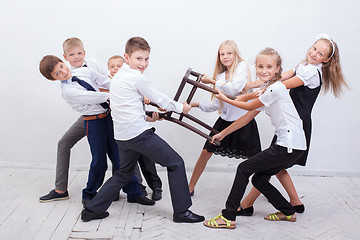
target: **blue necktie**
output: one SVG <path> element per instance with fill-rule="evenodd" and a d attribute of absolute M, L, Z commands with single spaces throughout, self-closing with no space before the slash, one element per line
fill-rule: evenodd
<path fill-rule="evenodd" d="M 77 82 L 83 87 L 89 91 L 96 91 L 92 86 L 85 81 L 78 78 L 79 77 L 73 76 L 72 79 L 72 81 L 76 81 Z M 105 109 L 108 109 L 109 108 L 109 104 L 106 102 L 102 103 L 99 104 Z"/>

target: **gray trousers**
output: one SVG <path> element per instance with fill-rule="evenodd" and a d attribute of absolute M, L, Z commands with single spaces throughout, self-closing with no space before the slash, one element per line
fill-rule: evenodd
<path fill-rule="evenodd" d="M 159 164 L 164 167 L 167 167 L 169 185 L 172 204 L 174 213 L 178 213 L 186 211 L 192 204 L 186 175 L 184 162 L 180 155 L 175 152 L 166 142 L 154 133 L 154 129 L 148 129 L 138 136 L 132 139 L 125 141 L 115 140 L 118 146 L 120 157 L 120 168 L 112 177 L 108 179 L 94 198 L 90 202 L 87 206 L 88 210 L 98 213 L 103 213 L 108 209 L 117 193 L 124 185 L 128 183 L 133 173 L 140 154 L 144 155 L 150 160 Z"/>
<path fill-rule="evenodd" d="M 86 135 L 83 117 L 81 115 L 66 132 L 61 138 L 58 143 L 57 152 L 56 174 L 55 181 L 55 189 L 60 190 L 66 191 L 68 187 L 68 178 L 70 159 L 70 155 L 72 147 Z M 161 189 L 161 181 L 156 171 L 155 164 L 146 162 L 144 168 L 142 164 L 142 170 L 148 184 L 151 189 Z M 137 164 L 134 173 L 140 184 L 142 183 L 142 178 Z"/>
<path fill-rule="evenodd" d="M 79 141 L 86 136 L 84 122 L 84 121 L 81 115 L 66 132 L 61 138 L 58 143 L 57 154 L 56 174 L 55 183 L 55 189 L 60 190 L 66 191 L 68 186 L 68 174 L 69 170 L 70 156 L 71 148 Z"/>

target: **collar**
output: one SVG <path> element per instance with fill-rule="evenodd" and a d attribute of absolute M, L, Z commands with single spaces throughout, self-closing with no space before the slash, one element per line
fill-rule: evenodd
<path fill-rule="evenodd" d="M 82 65 L 82 67 L 88 67 L 88 63 L 87 65 L 86 61 L 85 59 Z M 69 64 L 69 69 L 72 70 L 79 69 L 72 66 Z"/>
<path fill-rule="evenodd" d="M 304 66 L 305 65 L 310 65 L 316 67 L 317 69 L 321 69 L 323 65 L 322 63 L 318 64 L 308 64 L 308 62 L 305 62 Z"/>

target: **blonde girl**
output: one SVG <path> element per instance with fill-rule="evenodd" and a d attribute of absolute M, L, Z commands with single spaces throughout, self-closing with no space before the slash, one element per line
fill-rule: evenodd
<path fill-rule="evenodd" d="M 247 158 L 261 151 L 260 142 L 256 121 L 252 120 L 247 125 L 231 134 L 222 140 L 221 145 L 217 147 L 209 142 L 206 142 L 194 168 L 189 184 L 189 190 L 192 196 L 197 182 L 204 170 L 208 161 L 213 154 L 230 157 L 239 158 Z M 201 79 L 202 83 L 211 84 L 225 93 L 231 95 L 236 96 L 240 94 L 250 80 L 249 68 L 247 64 L 241 56 L 235 41 L 228 40 L 221 43 L 218 50 L 214 74 L 212 79 L 206 75 Z M 209 112 L 218 111 L 220 115 L 213 128 L 220 131 L 232 124 L 237 119 L 246 114 L 245 110 L 238 108 L 220 100 L 213 98 L 211 102 L 190 102 L 191 107 L 199 107 L 202 111 Z"/>
<path fill-rule="evenodd" d="M 267 215 L 264 219 L 272 221 L 278 221 L 282 220 L 294 222 L 297 215 L 293 207 L 268 180 L 271 176 L 276 174 L 283 169 L 290 167 L 301 157 L 306 147 L 306 142 L 301 120 L 287 90 L 285 85 L 280 81 L 281 77 L 281 59 L 278 53 L 274 49 L 266 48 L 259 53 L 256 59 L 256 72 L 259 79 L 266 84 L 265 90 L 259 97 L 252 93 L 241 96 L 234 100 L 229 99 L 222 93 L 217 94 L 216 97 L 226 102 L 238 107 L 249 111 L 227 128 L 212 137 L 213 140 L 221 140 L 226 136 L 237 129 L 245 125 L 255 117 L 260 111 L 264 111 L 271 118 L 271 122 L 275 128 L 276 140 L 269 148 L 249 158 L 245 161 L 239 164 L 233 184 L 232 188 L 226 202 L 225 208 L 220 215 L 211 219 L 204 221 L 205 226 L 213 228 L 225 228 L 232 229 L 236 227 L 235 221 L 238 207 L 246 189 L 250 176 L 254 174 L 252 178 L 252 183 L 268 200 L 279 212 Z"/>
<path fill-rule="evenodd" d="M 311 114 L 313 106 L 321 90 L 324 94 L 331 91 L 335 97 L 339 97 L 345 88 L 349 88 L 344 79 L 340 64 L 339 51 L 337 44 L 326 34 L 322 34 L 317 37 L 315 42 L 308 51 L 305 59 L 293 69 L 282 74 L 282 80 L 287 89 L 290 89 L 290 95 L 295 106 L 303 122 L 303 127 L 306 137 L 307 149 L 302 156 L 295 164 L 305 166 L 310 145 L 311 133 L 312 127 Z M 286 170 L 281 170 L 276 176 L 284 187 L 290 198 L 290 202 L 298 213 L 303 213 L 305 208 L 298 196 L 289 174 Z M 254 210 L 253 205 L 260 193 L 257 189 L 253 188 L 249 194 L 241 203 L 241 208 L 238 212 L 238 215 L 252 216 Z"/>

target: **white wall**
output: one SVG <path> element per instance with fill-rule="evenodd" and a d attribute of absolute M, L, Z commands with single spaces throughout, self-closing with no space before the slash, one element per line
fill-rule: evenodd
<path fill-rule="evenodd" d="M 158 89 L 173 97 L 187 68 L 190 67 L 196 71 L 212 74 L 217 50 L 220 43 L 227 39 L 236 40 L 243 57 L 252 63 L 258 51 L 268 46 L 278 49 L 283 58 L 283 69 L 287 70 L 293 67 L 304 58 L 306 52 L 313 42 L 316 35 L 324 32 L 329 33 L 339 46 L 343 71 L 351 89 L 338 100 L 329 94 L 318 99 L 313 112 L 313 137 L 307 168 L 294 168 L 309 173 L 318 171 L 360 174 L 359 115 L 358 97 L 360 97 L 357 59 L 359 55 L 360 30 L 358 11 L 360 2 L 353 0 L 344 1 L 326 0 L 314 1 L 306 0 L 300 1 L 266 0 L 254 1 L 184 0 L 180 1 L 114 0 L 97 1 L 93 0 L 61 1 L 46 0 L 28 1 L 2 1 L 0 13 L 1 92 L 0 159 L 0 166 L 17 166 L 51 168 L 55 166 L 57 141 L 78 116 L 62 99 L 58 82 L 51 82 L 44 79 L 38 71 L 38 64 L 43 56 L 49 54 L 62 55 L 62 43 L 66 38 L 76 36 L 83 40 L 88 58 L 95 58 L 105 65 L 108 58 L 115 54 L 123 54 L 125 41 L 130 37 L 141 36 L 148 40 L 152 48 L 151 55 L 151 62 L 146 74 Z M 204 140 L 200 137 L 176 125 L 163 121 L 155 124 L 159 135 L 169 142 L 184 158 L 188 167 L 193 166 L 201 150 Z M 90 160 L 88 141 L 84 140 L 74 148 L 71 167 L 87 168 Z M 263 113 L 257 118 L 263 145 L 267 147 L 273 133 L 268 117 Z M 235 165 L 238 161 L 215 157 L 210 161 L 213 166 Z M 195 109 L 192 113 L 212 125 L 217 117 L 216 113 L 206 115 Z M 208 99 L 208 94 L 199 91 L 194 100 Z"/>

